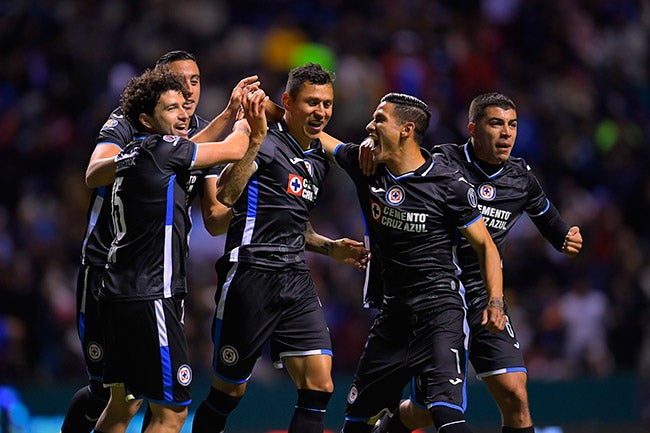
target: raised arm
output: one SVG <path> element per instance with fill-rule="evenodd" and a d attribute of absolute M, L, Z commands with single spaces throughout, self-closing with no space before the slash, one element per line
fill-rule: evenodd
<path fill-rule="evenodd" d="M 461 229 L 461 233 L 465 236 L 477 254 L 483 278 L 487 289 L 488 297 L 488 305 L 486 309 L 483 313 L 482 325 L 492 332 L 498 332 L 504 329 L 506 322 L 506 318 L 504 313 L 503 284 L 501 261 L 499 253 L 485 225 L 484 220 L 481 218 L 466 228 Z"/>
<path fill-rule="evenodd" d="M 306 248 L 307 250 L 331 257 L 340 262 L 351 265 L 360 270 L 365 270 L 370 257 L 370 252 L 365 248 L 364 243 L 347 238 L 333 240 L 315 232 L 311 224 L 307 221 L 305 234 Z"/>
<path fill-rule="evenodd" d="M 222 172 L 217 185 L 217 199 L 225 206 L 232 207 L 241 194 L 248 181 L 256 169 L 254 161 L 267 132 L 267 124 L 264 111 L 264 105 L 268 98 L 261 89 L 246 95 L 244 102 L 244 108 L 246 120 L 242 120 L 237 123 L 241 126 L 244 125 L 249 125 L 250 129 L 250 136 L 247 148 L 245 152 L 241 158 L 235 162 L 228 165 Z"/>
<path fill-rule="evenodd" d="M 90 158 L 85 175 L 85 181 L 87 186 L 91 188 L 96 188 L 111 184 L 115 178 L 115 165 L 114 158 L 120 151 L 120 147 L 114 144 L 107 143 L 96 146 Z"/>

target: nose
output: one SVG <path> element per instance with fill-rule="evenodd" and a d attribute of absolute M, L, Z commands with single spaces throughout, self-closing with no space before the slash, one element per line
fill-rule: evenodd
<path fill-rule="evenodd" d="M 374 131 L 375 127 L 374 126 L 374 121 L 371 120 L 365 127 L 366 131 L 370 133 L 370 132 Z"/>

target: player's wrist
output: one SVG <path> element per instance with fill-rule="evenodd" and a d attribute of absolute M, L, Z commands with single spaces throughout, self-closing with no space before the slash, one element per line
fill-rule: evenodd
<path fill-rule="evenodd" d="M 489 299 L 487 306 L 489 308 L 495 308 L 504 311 L 504 301 L 503 297 L 493 297 Z"/>

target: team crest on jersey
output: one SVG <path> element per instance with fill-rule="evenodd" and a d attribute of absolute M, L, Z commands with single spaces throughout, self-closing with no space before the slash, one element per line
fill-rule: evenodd
<path fill-rule="evenodd" d="M 386 200 L 393 205 L 397 205 L 401 204 L 404 200 L 405 195 L 403 189 L 399 186 L 393 186 L 387 191 L 386 196 Z"/>
<path fill-rule="evenodd" d="M 303 177 L 293 174 L 289 174 L 287 192 L 294 195 L 301 196 L 303 189 L 304 185 L 304 181 Z"/>
<path fill-rule="evenodd" d="M 97 343 L 95 342 L 90 342 L 87 347 L 87 355 L 89 359 L 96 362 L 101 360 L 103 357 L 103 350 L 101 346 Z"/>
<path fill-rule="evenodd" d="M 177 379 L 180 384 L 184 386 L 186 386 L 190 384 L 192 380 L 192 371 L 190 366 L 186 364 L 182 364 L 179 368 L 177 372 Z"/>
<path fill-rule="evenodd" d="M 496 190 L 493 185 L 492 185 L 488 183 L 483 183 L 485 184 L 481 184 L 478 188 L 478 194 L 480 198 L 487 201 L 491 201 L 495 198 L 496 192 Z"/>
<path fill-rule="evenodd" d="M 237 363 L 239 356 L 237 351 L 233 346 L 228 345 L 223 347 L 220 353 L 221 360 L 227 365 L 233 365 Z"/>
<path fill-rule="evenodd" d="M 347 402 L 351 404 L 354 403 L 354 402 L 358 396 L 358 391 L 356 387 L 356 386 L 353 385 L 350 390 L 348 395 Z"/>
<path fill-rule="evenodd" d="M 172 143 L 175 142 L 178 138 L 177 136 L 171 135 L 165 135 L 162 137 L 164 141 Z"/>
<path fill-rule="evenodd" d="M 478 204 L 478 199 L 477 194 L 474 188 L 469 188 L 467 192 L 467 197 L 469 205 L 473 208 L 476 208 Z"/>
<path fill-rule="evenodd" d="M 109 129 L 114 127 L 117 126 L 118 122 L 117 120 L 113 119 L 108 119 L 102 127 L 101 129 L 103 130 L 105 129 Z"/>

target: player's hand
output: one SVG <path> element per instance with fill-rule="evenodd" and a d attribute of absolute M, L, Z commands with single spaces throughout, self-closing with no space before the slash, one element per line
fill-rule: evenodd
<path fill-rule="evenodd" d="M 374 160 L 374 156 L 371 150 L 374 148 L 374 144 L 371 138 L 367 137 L 360 145 L 359 152 L 359 165 L 362 172 L 365 176 L 370 176 L 376 173 L 377 165 Z"/>
<path fill-rule="evenodd" d="M 502 299 L 496 298 L 492 298 L 488 303 L 487 308 L 483 311 L 483 315 L 481 325 L 485 327 L 489 331 L 495 333 L 502 331 L 505 329 L 507 318 L 504 312 L 504 304 Z"/>
<path fill-rule="evenodd" d="M 242 105 L 243 98 L 245 95 L 245 93 L 253 92 L 259 89 L 260 82 L 258 80 L 258 75 L 254 75 L 242 79 L 238 83 L 232 90 L 231 94 L 227 108 L 233 112 L 238 111 Z"/>
<path fill-rule="evenodd" d="M 574 257 L 581 251 L 583 240 L 578 226 L 572 226 L 569 230 L 565 238 L 564 244 L 562 250 L 564 254 L 570 257 Z"/>
<path fill-rule="evenodd" d="M 263 90 L 259 89 L 252 91 L 252 89 L 246 89 L 244 92 L 243 105 L 245 118 L 250 126 L 250 137 L 259 143 L 266 135 L 267 129 L 267 123 L 264 106 L 268 98 Z"/>
<path fill-rule="evenodd" d="M 343 263 L 351 265 L 360 270 L 365 270 L 370 258 L 370 251 L 366 249 L 364 243 L 347 238 L 342 238 L 332 242 L 332 246 L 329 255 L 336 260 Z"/>

